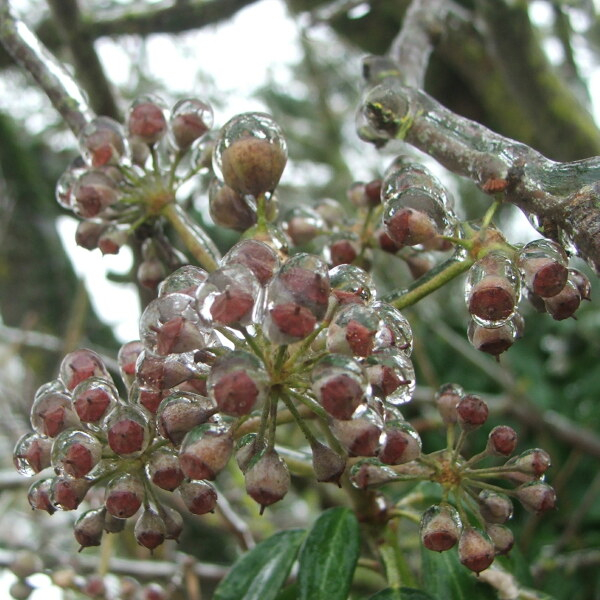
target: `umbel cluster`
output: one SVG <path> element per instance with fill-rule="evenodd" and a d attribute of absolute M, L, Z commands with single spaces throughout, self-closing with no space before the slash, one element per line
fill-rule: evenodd
<path fill-rule="evenodd" d="M 57 185 L 58 201 L 81 218 L 76 241 L 86 247 L 114 253 L 132 236 L 142 235 L 144 258 L 137 277 L 157 293 L 140 318 L 140 339 L 122 346 L 118 358 L 122 384 L 118 388 L 99 355 L 88 349 L 66 355 L 57 378 L 38 389 L 30 412 L 33 431 L 20 438 L 13 455 L 18 470 L 27 476 L 43 472 L 28 491 L 31 507 L 48 511 L 77 509 L 91 489 L 105 489 L 75 523 L 75 536 L 81 547 L 98 545 L 104 532 L 118 532 L 136 515 L 135 538 L 151 550 L 167 539 L 177 539 L 184 524 L 175 504 L 199 515 L 213 510 L 219 498 L 213 482 L 234 458 L 244 475 L 246 491 L 263 508 L 284 498 L 292 482 L 281 444 L 293 426 L 303 433 L 317 480 L 365 488 L 400 478 L 439 482 L 444 500 L 423 513 L 421 533 L 425 547 L 443 552 L 458 543 L 462 563 L 477 573 L 512 546 L 512 533 L 503 525 L 512 515 L 511 496 L 539 513 L 555 506 L 554 490 L 541 480 L 550 462 L 544 450 L 534 449 L 513 458 L 517 433 L 503 425 L 492 430 L 485 450 L 467 460 L 460 453 L 467 435 L 487 420 L 486 402 L 451 385 L 440 390 L 436 401 L 448 431 L 448 447 L 428 454 L 422 452 L 420 436 L 402 415 L 401 406 L 411 399 L 415 388 L 410 324 L 393 304 L 402 294 L 380 299 L 368 270 L 380 252 L 392 252 L 407 263 L 416 278 L 412 290 L 429 281 L 438 257 L 451 253 L 451 262 L 472 259 L 465 295 L 472 320 L 468 336 L 478 349 L 498 356 L 519 336 L 521 325 L 517 309 L 523 283 L 535 304 L 557 318 L 567 318 L 589 294 L 589 283 L 581 273 L 569 269 L 562 248 L 544 239 L 517 249 L 486 221 L 477 226 L 458 222 L 446 188 L 424 167 L 402 159 L 394 161 L 381 180 L 355 184 L 349 192 L 351 215 L 342 204 L 331 199 L 293 210 L 279 220 L 275 191 L 287 160 L 286 142 L 279 127 L 268 115 L 253 112 L 235 116 L 211 139 L 212 109 L 199 99 L 179 101 L 169 113 L 153 98 L 141 98 L 130 109 L 125 127 L 107 118 L 96 118 L 81 134 L 82 155 L 67 170 Z M 208 208 L 215 224 L 243 232 L 242 239 L 221 257 L 205 231 L 185 217 L 178 201 L 183 184 L 210 173 L 214 176 L 208 192 Z M 185 265 L 161 227 L 168 220 L 201 266 Z M 478 467 L 478 462 L 493 456 L 509 459 L 501 466 Z M 517 485 L 509 489 L 489 482 L 492 477 Z"/>

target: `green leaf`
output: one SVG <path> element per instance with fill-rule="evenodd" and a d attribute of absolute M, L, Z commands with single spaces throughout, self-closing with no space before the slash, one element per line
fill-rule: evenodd
<path fill-rule="evenodd" d="M 274 600 L 279 590 L 286 580 L 305 534 L 304 530 L 295 529 L 280 532 L 263 541 L 251 550 L 240 557 L 215 591 L 214 600 Z"/>
<path fill-rule="evenodd" d="M 293 584 L 282 589 L 277 596 L 275 600 L 298 600 L 299 588 L 297 581 L 293 583 Z"/>
<path fill-rule="evenodd" d="M 438 600 L 478 600 L 491 600 L 497 597 L 491 587 L 477 580 L 474 574 L 461 564 L 455 550 L 438 553 L 422 548 L 423 578 L 423 588 Z"/>
<path fill-rule="evenodd" d="M 301 551 L 298 578 L 300 590 L 299 600 L 346 600 L 359 554 L 360 535 L 358 523 L 354 514 L 348 508 L 338 507 L 327 510 L 317 519 L 308 535 Z"/>
<path fill-rule="evenodd" d="M 431 595 L 422 590 L 406 587 L 402 587 L 397 589 L 388 588 L 379 592 L 370 598 L 369 600 L 437 600 Z"/>

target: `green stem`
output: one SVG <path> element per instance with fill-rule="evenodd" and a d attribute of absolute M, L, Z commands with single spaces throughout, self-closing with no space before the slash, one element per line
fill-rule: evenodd
<path fill-rule="evenodd" d="M 401 577 L 397 565 L 395 548 L 386 544 L 380 547 L 379 550 L 384 567 L 389 586 L 393 589 L 399 589 L 401 586 Z"/>
<path fill-rule="evenodd" d="M 288 390 L 288 393 L 296 400 L 300 402 L 306 406 L 322 419 L 327 421 L 328 417 L 327 412 L 323 409 L 321 405 L 319 404 L 309 396 L 296 393 L 292 390 Z"/>
<path fill-rule="evenodd" d="M 490 456 L 490 452 L 486 449 L 481 452 L 472 456 L 472 457 L 463 464 L 461 470 L 465 470 L 472 465 L 473 465 Z"/>
<path fill-rule="evenodd" d="M 208 271 L 212 271 L 216 269 L 221 258 L 220 254 L 213 241 L 203 229 L 197 224 L 191 221 L 189 217 L 178 203 L 173 202 L 166 205 L 162 211 L 163 216 L 167 218 L 182 240 L 185 246 L 202 267 Z"/>
<path fill-rule="evenodd" d="M 273 451 L 275 443 L 277 420 L 278 401 L 280 394 L 278 389 L 270 399 L 270 425 L 268 435 L 267 452 Z"/>
<path fill-rule="evenodd" d="M 488 209 L 485 214 L 482 220 L 481 227 L 483 229 L 487 228 L 490 224 L 492 220 L 494 215 L 502 203 L 498 201 L 494 201 Z"/>
<path fill-rule="evenodd" d="M 260 448 L 263 444 L 268 423 L 269 419 L 271 401 L 271 394 L 269 394 L 264 403 L 259 428 L 257 433 L 256 444 L 255 448 Z"/>
<path fill-rule="evenodd" d="M 491 484 L 480 481 L 467 478 L 466 477 L 463 481 L 472 487 L 486 489 L 511 496 L 516 496 L 516 491 Z"/>
<path fill-rule="evenodd" d="M 282 393 L 280 397 L 283 402 L 294 418 L 298 426 L 307 440 L 311 445 L 318 443 L 318 441 L 312 432 L 308 427 L 301 415 L 299 413 L 293 402 L 286 393 Z"/>
<path fill-rule="evenodd" d="M 251 336 L 246 327 L 241 326 L 237 328 L 242 334 L 244 338 L 248 344 L 254 352 L 262 361 L 266 366 L 265 358 L 263 353 L 261 349 L 252 335 Z"/>
<path fill-rule="evenodd" d="M 467 432 L 463 429 L 461 429 L 458 440 L 457 439 L 456 445 L 453 451 L 451 459 L 451 463 L 456 463 L 456 462 L 467 436 Z"/>
<path fill-rule="evenodd" d="M 393 292 L 384 297 L 383 301 L 390 303 L 398 309 L 401 309 L 414 304 L 423 298 L 441 287 L 456 277 L 465 272 L 473 265 L 474 259 L 470 257 L 459 259 L 455 257 L 451 257 L 418 279 L 405 290 L 401 290 Z"/>
<path fill-rule="evenodd" d="M 178 166 L 186 153 L 185 151 L 179 150 L 176 155 L 171 165 L 168 178 L 168 189 L 173 190 L 175 182 L 176 172 Z"/>
<path fill-rule="evenodd" d="M 397 508 L 393 508 L 388 513 L 390 517 L 406 518 L 417 524 L 420 524 L 421 517 L 418 513 L 411 511 Z"/>

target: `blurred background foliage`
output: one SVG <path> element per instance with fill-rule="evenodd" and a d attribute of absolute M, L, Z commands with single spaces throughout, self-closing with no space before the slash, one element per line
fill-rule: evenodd
<path fill-rule="evenodd" d="M 385 53 L 401 25 L 408 0 L 359 2 L 320 0 L 176 0 L 169 2 L 96 0 L 35 2 L 17 2 L 25 20 L 60 59 L 71 65 L 96 112 L 120 117 L 131 99 L 149 91 L 170 101 L 192 93 L 214 104 L 220 125 L 231 116 L 231 99 L 219 87 L 217 56 L 193 54 L 198 35 L 230 36 L 230 52 L 245 52 L 228 22 L 261 10 L 253 24 L 256 43 L 268 43 L 272 29 L 267 16 L 286 12 L 298 61 L 272 71 L 269 64 L 257 65 L 257 82 L 247 110 L 262 105 L 285 129 L 291 159 L 279 192 L 282 209 L 331 197 L 346 203 L 346 190 L 353 181 L 378 177 L 397 153 L 417 154 L 399 143 L 380 152 L 359 141 L 354 131 L 354 112 L 360 97 L 360 58 L 367 53 Z M 512 554 L 522 583 L 560 599 L 585 600 L 600 598 L 600 414 L 597 407 L 600 394 L 600 316 L 597 281 L 593 276 L 594 292 L 575 320 L 557 322 L 525 308 L 525 336 L 497 363 L 473 350 L 466 340 L 466 316 L 461 281 L 454 282 L 406 312 L 414 331 L 418 388 L 416 398 L 406 415 L 421 430 L 427 451 L 444 445 L 432 402 L 435 387 L 450 380 L 490 398 L 493 415 L 490 426 L 505 422 L 519 431 L 521 448 L 544 447 L 554 459 L 549 478 L 558 491 L 559 510 L 540 519 L 517 510 L 513 526 L 519 548 Z M 32 82 L 0 51 L 0 317 L 1 419 L 4 469 L 10 472 L 10 448 L 26 427 L 33 391 L 55 375 L 62 354 L 76 347 L 89 345 L 114 358 L 120 343 L 110 326 L 102 322 L 88 298 L 99 290 L 81 283 L 55 225 L 64 212 L 53 199 L 55 182 L 77 151 L 74 141 Z M 425 89 L 451 109 L 525 143 L 558 160 L 572 160 L 600 154 L 600 133 L 591 115 L 600 60 L 600 20 L 592 0 L 460 0 L 469 21 L 463 29 L 444 32 L 431 61 Z M 67 513 L 52 517 L 27 512 L 24 488 L 9 477 L 0 500 L 0 546 L 8 552 L 20 547 L 39 548 L 44 553 L 73 551 Z M 260 521 L 235 488 L 241 485 L 232 472 L 220 483 L 258 537 L 314 518 L 320 508 L 341 501 L 337 492 L 295 477 L 295 492 Z M 236 545 L 216 518 L 192 520 L 179 549 L 209 562 L 227 564 L 237 555 Z M 467 220 L 482 216 L 488 201 L 473 185 L 438 170 L 454 193 L 459 214 Z M 155 74 L 151 60 L 157 40 L 183 55 L 179 90 Z M 404 287 L 411 279 L 400 260 L 376 254 L 374 260 L 383 287 Z M 510 241 L 524 241 L 536 234 L 507 206 L 498 218 Z M 147 558 L 129 537 L 121 536 L 115 554 Z M 207 225 L 222 249 L 234 244 L 236 236 Z M 197 218 L 206 220 L 205 195 L 196 189 L 193 204 Z M 126 59 L 125 76 L 112 77 L 117 47 Z M 416 527 L 406 523 L 406 548 L 416 547 Z M 101 76 L 85 76 L 86 66 L 94 56 Z M 368 582 L 352 597 L 363 598 L 373 592 Z M 168 546 L 157 558 L 172 561 L 175 550 Z M 399 485 L 389 493 L 403 494 L 409 489 Z M 111 296 L 95 299 L 110 306 Z M 237 97 L 235 107 L 243 107 L 245 98 Z M 273 41 L 272 56 L 280 51 Z"/>

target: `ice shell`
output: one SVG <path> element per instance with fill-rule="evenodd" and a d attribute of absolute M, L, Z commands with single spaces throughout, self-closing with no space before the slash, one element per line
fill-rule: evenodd
<path fill-rule="evenodd" d="M 340 304 L 353 303 L 363 303 L 367 304 L 375 300 L 376 296 L 376 287 L 369 273 L 357 266 L 345 264 L 337 266 L 330 270 L 329 274 L 332 294 Z"/>
<path fill-rule="evenodd" d="M 412 399 L 416 385 L 415 374 L 412 362 L 405 354 L 394 349 L 387 349 L 371 355 L 364 359 L 364 365 L 373 394 L 396 406 L 404 404 Z"/>
<path fill-rule="evenodd" d="M 287 146 L 281 129 L 270 116 L 264 113 L 244 113 L 234 117 L 223 126 L 217 139 L 213 155 L 213 169 L 219 178 L 238 192 L 255 196 L 273 190 L 279 181 L 287 160 Z"/>
<path fill-rule="evenodd" d="M 185 150 L 190 147 L 193 143 L 200 139 L 212 128 L 214 121 L 214 113 L 212 107 L 207 103 L 195 98 L 187 98 L 179 101 L 172 107 L 169 123 L 169 133 L 173 143 L 181 150 Z"/>
<path fill-rule="evenodd" d="M 196 308 L 195 298 L 183 293 L 170 293 L 153 300 L 146 308 L 140 319 L 140 338 L 147 349 L 160 355 L 179 354 L 202 348 L 207 344 L 210 338 L 210 332 L 200 316 Z"/>

